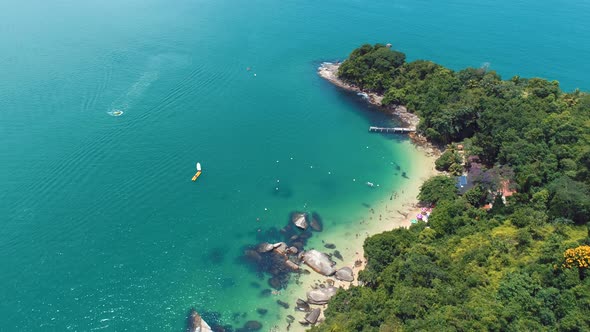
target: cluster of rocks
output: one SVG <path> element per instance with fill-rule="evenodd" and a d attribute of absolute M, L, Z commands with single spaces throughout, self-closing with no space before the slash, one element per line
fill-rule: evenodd
<path fill-rule="evenodd" d="M 207 316 L 211 324 L 208 324 L 194 308 L 190 309 L 187 319 L 187 326 L 185 330 L 187 332 L 244 332 L 261 331 L 263 327 L 262 323 L 256 320 L 248 320 L 239 327 L 235 327 L 230 325 L 221 325 L 221 314 L 217 312 L 203 312 L 203 315 Z M 234 313 L 233 318 L 236 321 L 241 318 L 245 318 L 248 314 L 244 312 L 245 313 Z M 259 308 L 257 311 L 261 316 L 267 313 L 267 310 Z"/>
<path fill-rule="evenodd" d="M 268 277 L 268 284 L 270 288 L 261 289 L 261 296 L 270 296 L 286 286 L 291 275 L 310 274 L 310 269 L 324 276 L 351 283 L 354 279 L 352 269 L 348 267 L 336 268 L 336 263 L 332 258 L 343 260 L 342 256 L 334 244 L 326 243 L 324 247 L 332 252 L 322 252 L 314 249 L 306 250 L 305 246 L 314 233 L 323 231 L 323 225 L 320 215 L 316 213 L 292 212 L 286 226 L 280 229 L 273 228 L 257 233 L 258 244 L 244 248 L 243 260 L 263 277 Z M 294 306 L 295 311 L 304 313 L 303 317 L 298 322 L 304 325 L 313 325 L 321 320 L 322 313 L 320 308 L 311 306 L 325 305 L 337 292 L 333 279 L 327 279 L 324 283 L 317 285 L 306 294 L 306 300 L 298 299 Z M 240 327 L 224 326 L 220 324 L 221 319 L 214 312 L 205 313 L 211 325 L 207 324 L 200 316 L 195 309 L 191 309 L 187 318 L 187 331 L 194 332 L 257 331 L 262 329 L 262 324 L 255 320 L 249 320 Z M 234 317 L 234 323 L 242 322 L 247 318 L 247 312 L 234 314 L 240 317 Z M 290 309 L 292 305 L 277 299 L 277 304 L 286 310 Z M 287 315 L 287 330 L 296 319 L 293 315 Z M 267 314 L 268 310 L 264 308 L 257 308 L 256 312 L 261 317 Z M 216 251 L 214 257 L 223 257 L 223 251 Z M 260 288 L 262 284 L 254 283 L 256 288 Z"/>
<path fill-rule="evenodd" d="M 323 227 L 320 216 L 315 212 L 311 214 L 300 212 L 293 212 L 287 225 L 278 231 L 272 230 L 265 232 L 262 236 L 270 239 L 279 237 L 283 237 L 283 241 L 277 242 L 264 241 L 255 246 L 245 248 L 243 258 L 254 267 L 262 276 L 266 273 L 271 275 L 268 281 L 269 285 L 274 289 L 279 290 L 285 287 L 289 279 L 289 275 L 294 272 L 305 273 L 305 271 L 300 271 L 301 256 L 308 239 L 312 237 L 313 233 L 322 231 Z"/>
<path fill-rule="evenodd" d="M 306 267 L 324 276 L 351 283 L 354 279 L 353 270 L 349 267 L 336 268 L 336 263 L 332 258 L 343 260 L 342 256 L 334 244 L 326 243 L 323 248 L 330 249 L 332 253 L 326 253 L 314 249 L 306 250 L 305 246 L 314 233 L 323 231 L 323 224 L 318 213 L 292 212 L 288 224 L 280 230 L 269 230 L 258 237 L 265 240 L 256 245 L 245 248 L 243 258 L 263 276 L 270 275 L 268 282 L 269 286 L 277 291 L 285 287 L 291 275 L 310 273 Z M 305 313 L 304 319 L 298 320 L 300 324 L 308 325 L 317 323 L 321 316 L 321 308 L 311 308 L 312 305 L 324 305 L 336 294 L 337 290 L 332 279 L 328 279 L 326 284 L 322 284 L 308 292 L 305 300 L 299 299 L 295 305 L 295 310 Z M 285 309 L 289 309 L 290 305 L 278 299 L 277 304 Z M 296 320 L 293 316 L 287 315 L 288 328 Z M 268 289 L 262 291 L 263 296 L 268 296 L 275 292 Z M 282 237 L 283 241 L 275 242 L 267 240 Z"/>

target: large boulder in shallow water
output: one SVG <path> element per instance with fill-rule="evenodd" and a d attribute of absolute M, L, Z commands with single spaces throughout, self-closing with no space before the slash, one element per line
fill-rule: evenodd
<path fill-rule="evenodd" d="M 286 260 L 285 263 L 285 265 L 289 267 L 294 270 L 299 270 L 299 266 L 291 261 L 290 260 Z"/>
<path fill-rule="evenodd" d="M 303 261 L 315 271 L 326 276 L 332 276 L 336 271 L 332 266 L 332 262 L 329 257 L 325 254 L 315 250 L 310 250 L 305 252 L 302 256 Z"/>
<path fill-rule="evenodd" d="M 354 280 L 354 277 L 352 269 L 348 267 L 344 267 L 335 272 L 335 278 L 342 281 L 351 282 Z"/>
<path fill-rule="evenodd" d="M 262 325 L 260 322 L 252 320 L 253 321 L 250 321 L 246 322 L 243 328 L 246 331 L 260 331 L 258 330 L 262 329 Z"/>
<path fill-rule="evenodd" d="M 295 309 L 298 311 L 308 312 L 311 310 L 309 304 L 305 301 L 301 299 L 297 299 Z"/>
<path fill-rule="evenodd" d="M 274 247 L 272 244 L 265 242 L 261 243 L 257 246 L 257 251 L 260 253 L 265 253 L 270 251 L 274 249 Z"/>
<path fill-rule="evenodd" d="M 299 228 L 304 230 L 307 229 L 308 224 L 307 226 L 306 214 L 304 213 L 297 213 L 297 212 L 292 214 L 291 220 L 295 226 L 296 226 Z"/>
<path fill-rule="evenodd" d="M 245 259 L 254 263 L 259 264 L 262 260 L 262 256 L 255 250 L 254 250 L 249 249 L 244 251 L 244 257 Z"/>
<path fill-rule="evenodd" d="M 319 305 L 326 304 L 330 299 L 332 297 L 336 294 L 337 290 L 337 288 L 332 286 L 328 287 L 315 289 L 308 291 L 306 295 L 307 295 L 308 303 L 313 304 Z"/>
<path fill-rule="evenodd" d="M 279 254 L 284 255 L 286 255 L 286 252 L 288 248 L 286 244 L 287 243 L 281 242 L 274 245 L 274 251 Z"/>
<path fill-rule="evenodd" d="M 188 329 L 186 329 L 190 332 L 212 332 L 212 330 L 210 326 L 204 321 L 194 308 L 192 308 L 190 312 L 190 314 L 188 322 Z"/>
<path fill-rule="evenodd" d="M 317 321 L 320 315 L 321 311 L 319 308 L 314 308 L 310 313 L 306 315 L 305 320 L 311 324 L 315 324 Z"/>

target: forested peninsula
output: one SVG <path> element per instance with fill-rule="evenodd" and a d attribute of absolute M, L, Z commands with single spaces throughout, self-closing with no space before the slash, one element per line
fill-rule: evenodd
<path fill-rule="evenodd" d="M 497 73 L 483 68 L 471 68 L 455 71 L 429 61 L 420 60 L 408 62 L 404 53 L 393 50 L 387 45 L 376 44 L 359 46 L 338 68 L 339 79 L 365 92 L 381 95 L 384 107 L 403 105 L 411 112 L 419 116 L 418 133 L 445 151 L 436 162 L 436 168 L 445 173 L 428 180 L 423 184 L 418 198 L 424 206 L 434 207 L 427 222 L 420 221 L 408 228 L 400 228 L 370 237 L 363 244 L 368 266 L 358 276 L 361 286 L 338 291 L 329 303 L 325 321 L 310 331 L 586 331 L 590 330 L 590 229 L 588 223 L 590 215 L 590 95 L 577 90 L 568 93 L 561 91 L 558 82 L 516 76 L 503 81 Z"/>

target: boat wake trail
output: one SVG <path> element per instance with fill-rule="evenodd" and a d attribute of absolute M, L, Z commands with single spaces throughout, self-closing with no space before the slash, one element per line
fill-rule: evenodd
<path fill-rule="evenodd" d="M 107 113 L 113 116 L 119 116 L 132 107 L 134 103 L 141 97 L 144 92 L 152 83 L 158 79 L 159 75 L 159 71 L 148 71 L 143 73 L 137 81 L 122 95 L 118 98 L 112 103 L 111 108 Z"/>

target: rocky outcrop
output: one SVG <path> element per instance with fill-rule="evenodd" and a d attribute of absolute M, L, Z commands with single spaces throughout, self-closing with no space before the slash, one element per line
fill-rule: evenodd
<path fill-rule="evenodd" d="M 308 226 L 305 213 L 293 213 L 291 219 L 294 225 L 299 228 L 304 230 L 307 229 Z"/>
<path fill-rule="evenodd" d="M 331 286 L 331 287 L 320 288 L 311 290 L 307 292 L 307 302 L 311 304 L 321 305 L 325 304 L 335 295 L 337 291 L 336 287 Z"/>
<path fill-rule="evenodd" d="M 337 271 L 333 268 L 333 264 L 329 257 L 325 254 L 315 250 L 309 250 L 302 255 L 302 258 L 305 264 L 306 264 L 310 267 L 315 271 L 323 275 L 327 276 L 331 276 Z"/>
<path fill-rule="evenodd" d="M 188 329 L 186 329 L 190 332 L 213 332 L 211 327 L 204 321 L 194 308 L 193 307 L 190 311 L 189 319 L 188 324 Z"/>
<path fill-rule="evenodd" d="M 272 244 L 265 242 L 261 243 L 260 243 L 257 248 L 257 252 L 261 253 L 265 253 L 270 251 L 274 249 L 274 247 Z"/>
<path fill-rule="evenodd" d="M 344 267 L 336 271 L 335 276 L 335 278 L 342 281 L 351 282 L 354 280 L 354 277 L 352 269 L 348 267 Z"/>
<path fill-rule="evenodd" d="M 338 69 L 341 63 L 334 63 L 324 62 L 318 69 L 319 76 L 346 90 L 353 91 L 366 96 L 366 100 L 370 103 L 377 106 L 382 107 L 382 101 L 385 96 L 375 93 L 362 90 L 356 86 L 342 80 L 338 76 Z M 403 123 L 411 129 L 415 130 L 419 122 L 419 119 L 417 115 L 409 112 L 403 105 L 397 105 L 395 106 L 387 106 L 385 109 L 398 117 L 401 121 Z"/>
<path fill-rule="evenodd" d="M 309 304 L 305 301 L 301 299 L 297 299 L 295 308 L 297 311 L 308 312 L 311 310 Z"/>
<path fill-rule="evenodd" d="M 290 260 L 286 260 L 285 262 L 286 266 L 287 266 L 294 270 L 299 270 L 299 266 L 291 261 Z"/>
<path fill-rule="evenodd" d="M 284 255 L 286 255 L 287 247 L 286 243 L 282 242 L 278 242 L 280 243 L 276 243 L 272 246 L 274 246 L 274 251 L 279 254 Z"/>
<path fill-rule="evenodd" d="M 315 324 L 317 321 L 320 315 L 321 311 L 319 308 L 315 308 L 307 315 L 306 315 L 305 319 L 308 323 L 313 324 Z"/>

